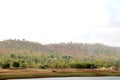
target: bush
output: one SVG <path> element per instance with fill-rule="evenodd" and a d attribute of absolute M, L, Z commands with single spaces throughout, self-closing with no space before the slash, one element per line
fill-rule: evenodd
<path fill-rule="evenodd" d="M 13 62 L 12 66 L 17 68 L 21 65 L 20 64 L 19 62 Z"/>
<path fill-rule="evenodd" d="M 80 63 L 72 63 L 71 66 L 73 68 L 83 68 L 83 65 Z"/>
<path fill-rule="evenodd" d="M 26 68 L 27 66 L 25 63 L 21 63 L 21 66 L 22 68 Z"/>
<path fill-rule="evenodd" d="M 40 65 L 39 68 L 44 69 L 48 68 L 48 65 Z"/>
<path fill-rule="evenodd" d="M 2 65 L 2 69 L 3 68 L 5 69 L 10 68 L 10 63 L 6 62 L 5 61 Z"/>
<path fill-rule="evenodd" d="M 15 58 L 17 56 L 14 54 L 10 54 L 10 58 Z"/>
<path fill-rule="evenodd" d="M 92 68 L 90 69 L 94 68 L 98 68 L 97 67 L 95 64 L 91 63 L 86 63 L 85 68 Z"/>
<path fill-rule="evenodd" d="M 90 69 L 94 68 L 98 68 L 97 67 L 95 64 L 91 63 L 83 62 L 85 63 L 81 63 L 77 62 L 79 63 L 72 63 L 71 66 L 73 68 L 92 68 Z"/>

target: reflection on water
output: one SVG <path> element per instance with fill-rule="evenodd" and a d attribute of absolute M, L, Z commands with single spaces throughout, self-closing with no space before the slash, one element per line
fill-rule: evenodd
<path fill-rule="evenodd" d="M 43 78 L 29 79 L 8 79 L 11 80 L 120 80 L 120 77 L 62 77 L 60 78 Z"/>

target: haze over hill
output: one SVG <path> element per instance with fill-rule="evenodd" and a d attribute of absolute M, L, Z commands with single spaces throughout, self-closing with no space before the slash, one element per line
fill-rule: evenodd
<path fill-rule="evenodd" d="M 72 55 L 77 58 L 84 58 L 88 57 L 91 58 L 89 57 L 102 58 L 116 58 L 116 59 L 120 57 L 120 47 L 112 47 L 101 44 L 95 43 L 97 44 L 91 44 L 75 43 L 70 42 L 68 43 L 64 43 L 54 44 L 50 44 L 44 45 L 39 43 L 27 41 L 25 40 L 3 40 L 5 41 L 1 41 L 0 44 L 0 54 L 22 54 L 20 55 L 27 54 L 49 54 L 56 53 L 64 55 L 64 54 L 71 55 Z"/>

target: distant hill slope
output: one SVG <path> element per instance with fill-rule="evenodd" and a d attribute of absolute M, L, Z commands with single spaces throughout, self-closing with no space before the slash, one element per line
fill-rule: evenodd
<path fill-rule="evenodd" d="M 74 43 L 65 43 L 55 44 L 51 44 L 43 45 L 39 43 L 27 41 L 15 40 L 7 40 L 3 41 L 0 41 L 0 54 L 12 54 L 10 53 L 19 54 L 39 54 L 52 53 L 67 54 L 75 56 L 77 58 L 93 57 L 100 58 L 120 58 L 120 48 L 118 47 L 113 47 L 107 46 L 100 44 L 90 44 Z"/>
<path fill-rule="evenodd" d="M 3 54 L 9 54 L 13 53 L 14 54 L 15 53 L 16 54 L 20 53 L 21 54 L 37 53 L 49 53 L 50 51 L 46 48 L 47 47 L 39 43 L 31 42 L 27 41 L 13 40 L 4 40 L 6 41 L 1 41 L 0 44 L 0 53 Z"/>
<path fill-rule="evenodd" d="M 59 44 L 48 44 L 47 47 L 52 50 L 58 53 L 65 54 L 71 54 L 77 57 L 83 57 L 81 58 L 85 57 L 89 57 L 88 56 L 90 57 L 105 58 L 109 57 L 107 58 L 113 57 L 111 58 L 115 57 L 114 58 L 120 57 L 120 48 L 118 47 L 114 47 L 106 46 L 102 44 L 89 44 L 75 43 L 70 43 L 64 44 L 66 43 L 63 43 Z"/>

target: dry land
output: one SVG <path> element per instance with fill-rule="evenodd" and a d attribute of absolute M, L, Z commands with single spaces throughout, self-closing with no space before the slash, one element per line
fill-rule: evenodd
<path fill-rule="evenodd" d="M 120 76 L 120 70 L 106 69 L 80 69 L 70 68 L 54 69 L 36 69 L 32 68 L 20 69 L 21 68 L 17 69 L 12 68 L 10 69 L 0 69 L 0 80 L 10 79 L 23 78 L 36 78 L 51 77 L 81 77 L 88 76 L 86 77 L 91 76 L 89 77 L 98 76 Z"/>

